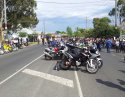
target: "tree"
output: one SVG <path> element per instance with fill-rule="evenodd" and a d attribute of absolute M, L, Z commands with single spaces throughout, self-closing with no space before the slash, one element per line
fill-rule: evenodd
<path fill-rule="evenodd" d="M 86 38 L 87 37 L 95 37 L 94 29 L 91 28 L 86 30 L 85 31 L 84 33 L 86 34 L 84 34 Z"/>
<path fill-rule="evenodd" d="M 101 37 L 105 36 L 106 32 L 105 34 L 106 29 L 110 28 L 109 27 L 110 20 L 108 19 L 110 18 L 105 17 L 103 18 L 94 18 L 93 21 L 94 29 L 95 37 Z"/>
<path fill-rule="evenodd" d="M 84 36 L 84 30 L 86 29 L 79 28 L 77 27 L 76 31 L 73 33 L 75 35 L 73 36 L 82 37 Z"/>
<path fill-rule="evenodd" d="M 62 31 L 61 34 L 66 34 L 66 32 L 64 31 Z"/>
<path fill-rule="evenodd" d="M 3 9 L 3 0 L 1 0 L 0 3 L 0 16 L 1 18 L 1 13 Z"/>
<path fill-rule="evenodd" d="M 67 27 L 67 35 L 71 37 L 73 35 L 73 31 L 72 31 L 71 27 Z"/>
<path fill-rule="evenodd" d="M 118 0 L 117 6 L 117 10 L 119 14 L 119 19 L 120 25 L 124 19 L 125 21 L 125 0 Z M 112 8 L 112 9 L 109 13 L 110 16 L 115 16 L 115 8 Z"/>
<path fill-rule="evenodd" d="M 62 31 L 56 31 L 57 34 L 66 34 L 66 32 Z"/>
<path fill-rule="evenodd" d="M 57 34 L 60 34 L 62 32 L 60 31 L 56 31 Z"/>
<path fill-rule="evenodd" d="M 22 27 L 29 27 L 34 26 L 38 24 L 38 20 L 35 12 L 35 9 L 37 5 L 35 0 L 6 0 L 7 2 L 7 18 L 9 25 L 10 23 L 12 27 L 13 26 L 14 29 L 16 29 L 18 24 L 21 24 Z"/>
<path fill-rule="evenodd" d="M 104 18 L 94 18 L 93 20 L 94 30 L 93 30 L 95 38 L 96 37 L 100 37 L 102 38 L 105 37 L 103 38 L 115 36 L 119 36 L 119 29 L 115 29 L 115 27 L 110 25 L 111 20 L 107 17 L 102 17 Z"/>
<path fill-rule="evenodd" d="M 26 37 L 27 35 L 27 33 L 25 32 L 20 32 L 19 35 L 19 37 Z"/>
<path fill-rule="evenodd" d="M 3 7 L 4 3 L 3 5 L 3 0 L 1 0 L 0 3 L 0 30 L 2 28 L 3 16 L 3 11 L 4 5 Z"/>

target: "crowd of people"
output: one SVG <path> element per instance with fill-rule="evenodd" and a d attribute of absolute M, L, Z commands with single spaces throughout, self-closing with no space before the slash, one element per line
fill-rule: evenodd
<path fill-rule="evenodd" d="M 0 43 L 0 54 L 8 53 L 14 51 L 18 50 L 19 49 L 23 48 L 23 45 L 28 46 L 28 40 L 24 43 L 22 38 L 15 38 L 10 40 L 6 39 Z"/>
<path fill-rule="evenodd" d="M 95 48 L 99 50 L 100 51 L 103 49 L 101 48 L 106 48 L 108 54 L 109 52 L 110 54 L 111 49 L 115 50 L 117 54 L 118 53 L 121 53 L 119 52 L 125 53 L 125 41 L 123 41 L 118 38 L 117 39 L 111 38 L 105 38 L 107 39 L 103 38 L 74 38 L 76 37 L 70 38 L 67 37 L 63 38 L 64 37 L 58 38 L 50 37 L 48 38 L 49 37 L 41 39 L 45 41 L 42 41 L 43 46 L 44 44 L 48 44 L 48 46 L 54 46 L 60 42 L 60 41 L 67 42 L 71 42 L 75 44 L 75 45 L 84 46 L 90 46 Z"/>
<path fill-rule="evenodd" d="M 113 49 L 117 52 L 115 53 L 121 53 L 119 52 L 125 53 L 125 41 L 121 41 L 118 37 L 117 39 L 111 38 L 106 38 L 108 39 L 102 38 L 80 38 L 76 37 L 78 38 L 74 37 L 71 38 L 67 37 L 55 37 L 46 36 L 42 37 L 37 37 L 39 38 L 37 40 L 39 45 L 40 41 L 41 41 L 43 45 L 54 46 L 60 42 L 60 41 L 67 42 L 71 42 L 80 47 L 88 46 L 90 47 L 94 47 L 94 48 L 99 50 L 100 51 L 103 49 L 101 48 L 106 48 L 108 54 L 109 52 L 110 54 L 111 49 Z M 10 41 L 6 40 L 1 43 L 0 44 L 0 51 L 1 55 L 3 53 L 13 52 L 11 51 L 16 50 L 23 47 L 21 46 L 24 45 L 22 39 L 16 38 L 18 39 L 11 39 Z M 28 38 L 25 43 L 26 46 L 28 46 Z"/>

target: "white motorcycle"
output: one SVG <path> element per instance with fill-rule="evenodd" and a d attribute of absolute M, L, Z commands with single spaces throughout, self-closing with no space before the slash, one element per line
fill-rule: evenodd
<path fill-rule="evenodd" d="M 100 69 L 103 65 L 103 61 L 99 52 L 97 49 L 90 49 L 90 54 L 91 52 L 92 56 L 97 56 L 97 59 L 99 67 Z"/>

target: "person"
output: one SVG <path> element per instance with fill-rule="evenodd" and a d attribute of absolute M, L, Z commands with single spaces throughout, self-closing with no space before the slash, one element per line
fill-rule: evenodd
<path fill-rule="evenodd" d="M 101 40 L 97 40 L 97 43 L 96 46 L 97 44 L 97 48 L 100 52 L 101 50 Z"/>
<path fill-rule="evenodd" d="M 30 39 L 26 38 L 26 42 L 27 46 L 30 45 L 28 44 L 29 40 Z"/>
<path fill-rule="evenodd" d="M 14 38 L 13 41 L 13 42 L 15 45 L 15 46 L 19 48 L 18 45 L 18 38 Z"/>
<path fill-rule="evenodd" d="M 22 37 L 20 40 L 21 44 L 22 47 L 23 41 Z"/>
<path fill-rule="evenodd" d="M 50 44 L 50 38 L 47 34 L 46 36 L 46 40 L 48 44 L 49 47 Z"/>
<path fill-rule="evenodd" d="M 42 43 L 44 46 L 45 42 L 44 38 L 45 38 L 43 34 L 42 37 Z"/>
<path fill-rule="evenodd" d="M 115 43 L 116 49 L 116 53 L 120 52 L 119 51 L 119 44 L 120 44 L 119 40 L 116 40 Z"/>
<path fill-rule="evenodd" d="M 97 49 L 97 46 L 95 42 L 92 43 L 92 48 L 95 49 Z"/>
<path fill-rule="evenodd" d="M 37 39 L 38 45 L 40 42 L 41 36 L 39 35 L 38 34 Z"/>
<path fill-rule="evenodd" d="M 112 41 L 109 37 L 106 41 L 106 43 L 107 53 L 110 53 L 110 50 L 112 45 Z"/>
<path fill-rule="evenodd" d="M 53 47 L 55 47 L 57 45 L 57 41 L 54 39 L 52 39 L 51 43 L 50 41 L 50 46 Z"/>
<path fill-rule="evenodd" d="M 18 41 L 17 45 L 19 49 L 21 47 L 20 44 L 20 39 L 18 37 L 17 41 Z"/>

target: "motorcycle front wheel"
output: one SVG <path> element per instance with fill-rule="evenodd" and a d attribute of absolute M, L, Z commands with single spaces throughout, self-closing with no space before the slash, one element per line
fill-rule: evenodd
<path fill-rule="evenodd" d="M 87 61 L 86 66 L 86 70 L 91 74 L 95 74 L 97 72 L 99 68 L 97 60 L 93 59 L 91 59 L 92 61 L 93 62 Z"/>
<path fill-rule="evenodd" d="M 99 67 L 100 69 L 103 65 L 103 61 L 102 60 L 98 60 Z"/>

